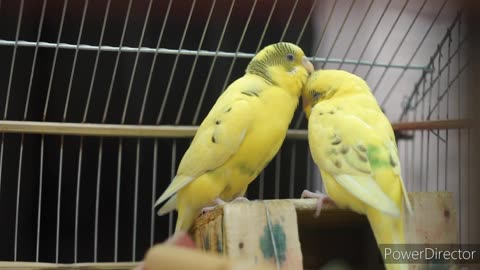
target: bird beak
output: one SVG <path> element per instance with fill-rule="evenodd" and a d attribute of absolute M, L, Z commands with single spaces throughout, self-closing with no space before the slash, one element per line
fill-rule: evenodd
<path fill-rule="evenodd" d="M 308 101 L 306 97 L 303 94 L 302 99 L 302 101 L 303 109 L 305 113 L 305 115 L 308 121 L 311 111 L 311 106 Z"/>
<path fill-rule="evenodd" d="M 303 56 L 302 63 L 302 64 L 307 70 L 309 74 L 313 73 L 314 71 L 314 67 L 312 63 L 310 62 L 306 56 Z"/>

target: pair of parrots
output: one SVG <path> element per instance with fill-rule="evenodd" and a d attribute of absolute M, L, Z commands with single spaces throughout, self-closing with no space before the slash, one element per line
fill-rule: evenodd
<path fill-rule="evenodd" d="M 331 199 L 338 207 L 347 208 L 367 216 L 378 243 L 404 243 L 403 219 L 405 215 L 404 204 L 410 213 L 411 208 L 400 173 L 400 165 L 393 130 L 388 120 L 381 110 L 365 81 L 350 73 L 338 70 L 314 70 L 312 63 L 306 58 L 302 49 L 292 43 L 277 43 L 264 48 L 250 61 L 244 76 L 231 83 L 214 105 L 200 126 L 190 146 L 182 158 L 175 177 L 155 205 L 159 205 L 168 199 L 159 211 L 160 216 L 177 208 L 178 214 L 176 232 L 189 230 L 195 219 L 204 208 L 226 201 L 231 201 L 244 195 L 249 185 L 277 153 L 285 137 L 300 96 L 302 96 L 304 111 L 309 122 L 308 136 L 311 153 L 320 170 L 328 196 L 306 191 L 301 195 L 318 198 L 318 212 L 324 199 Z M 389 269 L 394 269 L 400 265 L 390 265 Z"/>

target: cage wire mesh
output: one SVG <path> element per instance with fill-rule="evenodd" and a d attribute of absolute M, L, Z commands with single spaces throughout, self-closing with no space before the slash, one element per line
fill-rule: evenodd
<path fill-rule="evenodd" d="M 300 0 L 290 1 L 220 0 L 71 1 L 67 0 L 17 1 L 0 0 L 0 108 L 2 112 L 0 150 L 0 260 L 66 262 L 139 261 L 148 247 L 172 234 L 175 215 L 157 217 L 152 206 L 156 198 L 167 186 L 198 125 L 225 87 L 242 74 L 251 57 L 267 44 L 288 40 L 301 46 L 318 68 L 347 70 L 365 78 L 390 120 L 408 123 L 397 134 L 404 178 L 409 191 L 446 190 L 453 192 L 458 205 L 460 241 L 469 242 L 469 202 L 470 131 L 462 125 L 464 100 L 463 91 L 468 61 L 464 50 L 468 35 L 460 9 L 454 1 L 402 1 L 372 0 L 334 1 Z M 305 116 L 298 109 L 292 121 L 291 128 L 280 152 L 248 189 L 248 197 L 252 199 L 298 198 L 303 189 L 321 189 L 321 179 L 308 151 Z M 432 120 L 445 120 L 432 126 Z"/>

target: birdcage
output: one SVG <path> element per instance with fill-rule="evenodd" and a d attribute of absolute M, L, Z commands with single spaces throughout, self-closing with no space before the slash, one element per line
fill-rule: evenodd
<path fill-rule="evenodd" d="M 185 1 L 159 0 L 132 1 L 0 0 L 0 113 L 0 229 L 0 261 L 15 261 L 60 263 L 140 261 L 148 248 L 172 234 L 176 214 L 158 217 L 152 205 L 175 174 L 177 166 L 197 128 L 217 98 L 230 83 L 242 75 L 250 59 L 264 46 L 281 40 L 299 44 L 317 68 L 347 70 L 360 76 L 367 81 L 395 130 L 405 183 L 409 191 L 448 191 L 453 194 L 458 220 L 458 235 L 460 243 L 468 243 L 474 226 L 470 169 L 473 165 L 472 137 L 464 110 L 467 100 L 464 94 L 468 78 L 469 59 L 466 48 L 469 40 L 464 14 L 456 1 L 363 0 L 335 1 L 299 0 L 286 1 L 192 0 Z M 299 198 L 303 189 L 322 190 L 320 175 L 309 153 L 305 118 L 300 108 L 295 113 L 282 149 L 248 189 L 249 199 L 272 199 Z"/>

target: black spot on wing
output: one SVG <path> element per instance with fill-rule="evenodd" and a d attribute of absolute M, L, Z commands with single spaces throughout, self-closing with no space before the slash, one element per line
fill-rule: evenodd
<path fill-rule="evenodd" d="M 390 156 L 390 163 L 392 167 L 396 167 L 397 165 L 391 153 Z"/>
<path fill-rule="evenodd" d="M 221 122 L 218 120 L 216 120 L 215 123 L 217 125 L 219 125 Z"/>
<path fill-rule="evenodd" d="M 340 160 L 336 160 L 334 163 L 334 164 L 337 168 L 341 168 L 342 166 L 342 164 Z"/>
<path fill-rule="evenodd" d="M 259 94 L 255 91 L 242 91 L 244 92 L 240 92 L 243 94 L 251 97 L 254 96 L 259 97 Z"/>
<path fill-rule="evenodd" d="M 341 143 L 342 142 L 341 138 L 337 135 L 335 135 L 334 138 L 331 143 L 333 145 L 337 145 Z"/>
<path fill-rule="evenodd" d="M 214 135 L 211 137 L 211 141 L 214 143 L 216 143 L 216 139 Z"/>

